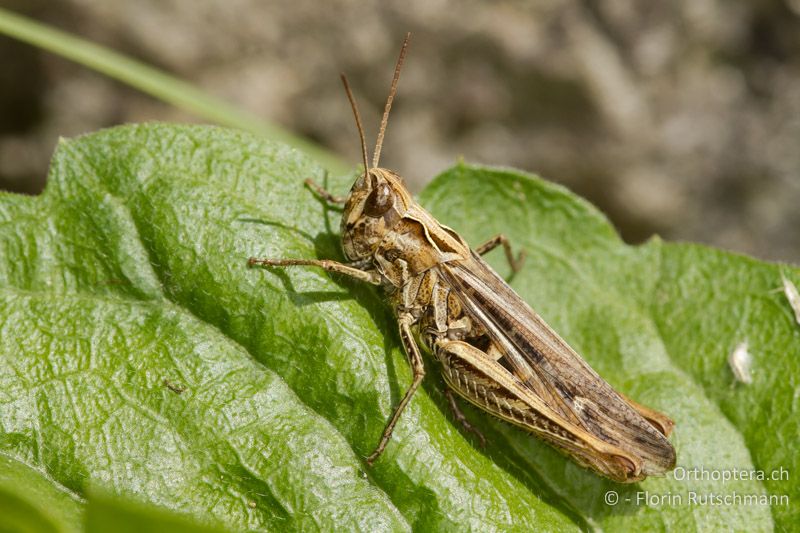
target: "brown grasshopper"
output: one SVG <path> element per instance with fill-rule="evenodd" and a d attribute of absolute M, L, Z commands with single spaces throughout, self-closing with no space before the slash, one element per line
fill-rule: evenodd
<path fill-rule="evenodd" d="M 276 267 L 307 265 L 346 275 L 384 288 L 396 313 L 401 341 L 413 370 L 413 381 L 387 424 L 376 449 L 366 460 L 370 465 L 383 453 L 397 422 L 426 374 L 415 333 L 441 364 L 448 397 L 458 419 L 465 422 L 456 405 L 450 390 L 489 413 L 531 432 L 581 464 L 618 482 L 633 482 L 674 469 L 676 453 L 667 438 L 674 424 L 667 416 L 635 403 L 613 389 L 512 290 L 509 286 L 480 256 L 501 244 L 514 272 L 524 257 L 514 258 L 508 240 L 500 234 L 474 250 L 453 230 L 441 224 L 412 198 L 401 177 L 392 171 L 378 167 L 383 139 L 410 35 L 405 37 L 383 114 L 371 167 L 359 112 L 346 78 L 342 79 L 358 128 L 365 171 L 357 180 L 346 197 L 335 197 L 308 179 L 306 183 L 327 201 L 344 205 L 341 228 L 343 250 L 350 264 L 327 260 L 249 258 L 249 264 Z"/>

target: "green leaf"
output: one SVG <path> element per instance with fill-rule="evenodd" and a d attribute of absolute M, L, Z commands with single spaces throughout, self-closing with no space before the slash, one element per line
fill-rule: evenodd
<path fill-rule="evenodd" d="M 800 279 L 798 270 L 695 245 L 662 243 L 658 238 L 638 247 L 625 245 L 602 214 L 562 188 L 517 172 L 460 165 L 437 179 L 423 194 L 422 202 L 472 243 L 478 243 L 501 231 L 528 253 L 526 265 L 511 284 L 605 379 L 625 394 L 674 418 L 677 426 L 671 439 L 678 451 L 678 468 L 673 475 L 624 487 L 588 474 L 517 431 L 490 421 L 519 455 L 519 467 L 538 472 L 554 492 L 583 514 L 588 523 L 610 530 L 772 530 L 789 530 L 800 521 L 800 512 L 790 499 L 800 493 L 796 476 L 800 466 L 794 443 L 800 433 L 799 401 L 800 393 L 800 329 L 780 288 L 782 271 L 797 283 Z M 735 385 L 726 359 L 735 346 L 747 339 L 754 359 L 754 383 L 750 386 Z M 784 478 L 764 481 L 718 479 L 737 472 L 759 470 Z M 500 272 L 509 273 L 501 254 L 493 254 L 489 260 Z M 611 506 L 603 503 L 606 492 L 617 491 L 621 503 Z M 701 499 L 712 492 L 717 499 Z"/>
<path fill-rule="evenodd" d="M 0 531 L 12 531 L 20 533 L 35 533 L 56 532 L 69 533 L 81 531 L 82 515 L 82 500 L 42 472 L 0 452 Z"/>
<path fill-rule="evenodd" d="M 38 466 L 78 495 L 96 484 L 205 520 L 215 520 L 235 528 L 380 530 L 529 527 L 558 530 L 575 529 L 574 521 L 529 490 L 528 485 L 472 447 L 427 396 L 421 394 L 398 427 L 397 438 L 379 467 L 366 472 L 362 458 L 371 451 L 394 404 L 410 376 L 387 309 L 372 289 L 337 283 L 324 273 L 303 269 L 277 274 L 245 267 L 249 255 L 332 256 L 339 254 L 331 215 L 301 184 L 305 177 L 324 179 L 323 171 L 299 152 L 240 133 L 211 128 L 152 125 L 116 129 L 59 144 L 46 192 L 40 197 L 0 196 L 0 231 L 3 328 L 0 333 L 0 450 Z"/>
<path fill-rule="evenodd" d="M 586 472 L 534 439 L 473 409 L 466 414 L 490 439 L 483 451 L 452 422 L 433 360 L 423 388 L 408 407 L 385 454 L 371 470 L 363 464 L 410 379 L 391 313 L 376 290 L 314 269 L 260 270 L 245 268 L 248 256 L 342 258 L 336 233 L 339 215 L 301 186 L 310 176 L 343 194 L 352 178 L 328 178 L 320 167 L 299 152 L 240 133 L 215 128 L 145 125 L 113 129 L 59 144 L 45 194 L 36 198 L 0 194 L 0 452 L 43 471 L 53 488 L 80 497 L 96 486 L 198 519 L 236 529 L 439 530 L 544 530 L 669 528 L 679 530 L 788 528 L 799 519 L 795 507 L 776 505 L 708 505 L 636 503 L 637 493 L 686 495 L 690 491 L 766 495 L 797 494 L 796 481 L 689 481 L 668 477 L 623 487 Z M 500 230 L 528 252 L 528 262 L 512 284 L 611 383 L 636 400 L 666 412 L 678 422 L 674 437 L 681 467 L 797 469 L 791 446 L 797 435 L 796 386 L 799 332 L 779 291 L 779 267 L 698 247 L 651 242 L 639 248 L 623 245 L 605 219 L 584 202 L 557 187 L 515 172 L 459 166 L 437 179 L 422 196 L 425 205 L 474 244 Z M 726 354 L 745 336 L 756 359 L 753 386 L 732 386 Z M 608 490 L 618 491 L 622 502 L 612 507 L 602 500 Z M 508 272 L 498 253 L 488 256 L 502 272 Z M 798 281 L 798 271 L 784 268 L 786 275 Z"/>
<path fill-rule="evenodd" d="M 123 533 L 222 533 L 226 530 L 213 524 L 202 524 L 175 513 L 170 512 L 126 498 L 121 498 L 95 491 L 91 494 L 87 507 L 85 524 L 87 533 L 104 533 L 108 532 Z"/>

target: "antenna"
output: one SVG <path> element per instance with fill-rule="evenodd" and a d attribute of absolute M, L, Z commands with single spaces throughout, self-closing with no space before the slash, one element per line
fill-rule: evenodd
<path fill-rule="evenodd" d="M 392 81 L 389 95 L 387 99 L 377 139 L 376 145 L 373 158 L 373 167 L 378 167 L 384 137 L 392 104 L 396 93 L 398 81 L 403 64 L 410 39 L 412 33 L 408 32 L 405 37 L 396 65 Z"/>
<path fill-rule="evenodd" d="M 362 125 L 360 115 L 355 100 L 345 75 L 341 73 L 341 78 L 349 101 L 352 109 L 360 138 L 361 147 L 365 173 L 369 175 L 368 155 L 364 132 Z"/>

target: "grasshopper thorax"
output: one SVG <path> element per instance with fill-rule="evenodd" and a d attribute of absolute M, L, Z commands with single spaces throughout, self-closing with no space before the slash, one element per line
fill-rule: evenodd
<path fill-rule="evenodd" d="M 401 219 L 412 201 L 410 194 L 403 183 L 402 178 L 391 170 L 380 168 L 371 168 L 357 179 L 351 190 L 345 205 L 341 225 L 342 244 L 345 253 L 349 260 L 354 261 L 362 260 L 373 255 L 385 237 Z"/>

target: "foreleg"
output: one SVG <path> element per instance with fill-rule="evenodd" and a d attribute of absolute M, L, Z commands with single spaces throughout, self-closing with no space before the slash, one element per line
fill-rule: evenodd
<path fill-rule="evenodd" d="M 303 181 L 307 186 L 318 195 L 330 203 L 339 204 L 343 204 L 347 201 L 347 196 L 340 196 L 334 195 L 329 192 L 310 178 Z"/>
<path fill-rule="evenodd" d="M 252 267 L 258 265 L 272 267 L 301 266 L 314 266 L 322 268 L 327 271 L 341 274 L 366 282 L 376 285 L 381 285 L 381 277 L 377 272 L 364 270 L 350 265 L 330 260 L 283 259 L 256 258 L 252 257 L 248 259 L 248 266 Z"/>

